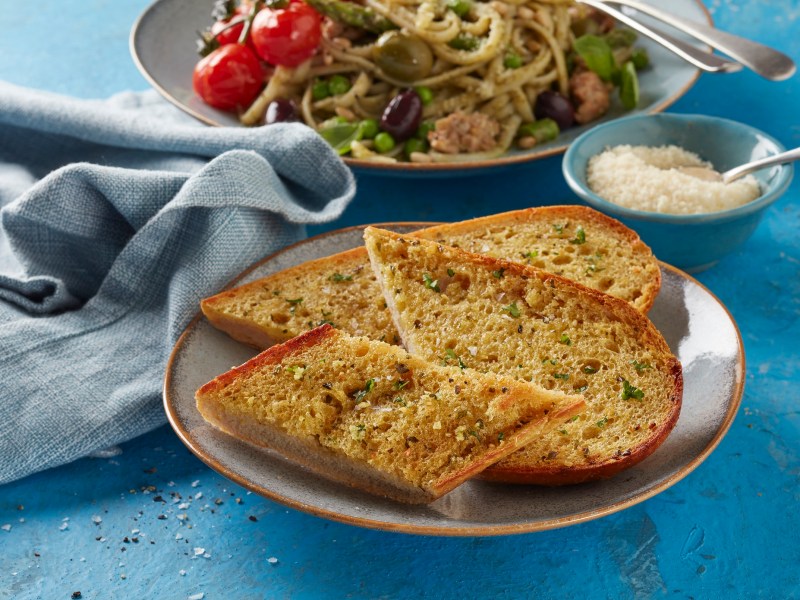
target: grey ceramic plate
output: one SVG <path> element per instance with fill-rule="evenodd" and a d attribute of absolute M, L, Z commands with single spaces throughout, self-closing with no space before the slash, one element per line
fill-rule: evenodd
<path fill-rule="evenodd" d="M 199 56 L 195 53 L 197 33 L 210 25 L 213 0 L 156 0 L 137 20 L 131 31 L 130 48 L 134 61 L 144 76 L 166 99 L 193 116 L 210 125 L 240 126 L 236 116 L 207 106 L 192 91 L 192 73 Z M 683 95 L 697 79 L 700 71 L 659 46 L 646 39 L 640 39 L 639 45 L 648 49 L 653 67 L 640 74 L 641 101 L 635 111 L 626 111 L 616 102 L 607 116 L 594 124 L 610 120 L 621 116 L 662 111 Z M 563 152 L 570 142 L 593 125 L 591 124 L 566 130 L 557 140 L 526 151 L 513 151 L 496 159 L 471 163 L 443 164 L 378 164 L 363 160 L 345 159 L 350 166 L 390 174 L 409 176 L 420 176 L 458 170 L 487 168 L 522 163 Z M 711 24 L 711 17 L 699 0 L 670 0 L 669 10 L 673 13 L 691 20 Z M 681 33 L 672 32 L 677 37 L 691 41 Z M 662 4 L 657 0 L 644 0 L 653 4 Z"/>
<path fill-rule="evenodd" d="M 411 506 L 365 494 L 319 477 L 269 451 L 249 446 L 214 429 L 203 420 L 195 407 L 194 393 L 201 385 L 255 355 L 253 349 L 234 341 L 212 327 L 200 315 L 193 321 L 176 344 L 168 365 L 164 388 L 165 407 L 170 423 L 187 447 L 212 468 L 237 483 L 268 498 L 318 516 L 370 528 L 434 535 L 497 535 L 551 529 L 594 519 L 623 509 L 655 495 L 685 477 L 710 454 L 727 431 L 743 397 L 744 355 L 739 329 L 724 306 L 696 280 L 673 268 L 662 264 L 663 284 L 650 316 L 684 366 L 685 387 L 682 412 L 674 431 L 657 451 L 639 464 L 610 480 L 560 488 L 517 486 L 470 481 L 430 505 Z M 360 246 L 363 228 L 357 227 L 329 233 L 298 243 L 256 264 L 236 282 L 244 283 L 312 259 Z M 418 228 L 420 224 L 382 225 L 402 232 Z"/>

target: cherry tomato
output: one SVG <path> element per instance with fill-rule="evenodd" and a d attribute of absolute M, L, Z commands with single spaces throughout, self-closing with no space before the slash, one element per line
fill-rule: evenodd
<path fill-rule="evenodd" d="M 249 47 L 238 44 L 227 44 L 215 50 L 196 64 L 193 76 L 193 86 L 196 93 L 209 105 L 222 110 L 232 110 L 249 106 L 261 90 L 264 81 L 261 63 Z"/>
<path fill-rule="evenodd" d="M 265 8 L 256 15 L 252 24 L 251 37 L 257 52 L 262 59 L 274 65 L 294 67 L 311 57 L 319 44 L 321 36 L 321 15 L 304 2 L 291 2 L 286 8 L 278 9 Z"/>
<path fill-rule="evenodd" d="M 240 16 L 230 20 L 216 21 L 211 27 L 211 34 L 216 36 L 217 41 L 220 46 L 230 44 L 237 43 L 238 41 L 244 26 L 244 18 Z M 228 26 L 232 20 L 238 20 L 242 22 L 229 27 Z"/>
<path fill-rule="evenodd" d="M 220 46 L 238 42 L 244 27 L 245 22 L 251 11 L 252 7 L 248 4 L 240 4 L 236 8 L 233 16 L 229 19 L 223 19 L 214 22 L 210 29 L 210 33 L 215 36 L 217 41 Z M 246 42 L 255 53 L 255 48 L 252 44 L 249 34 Z M 232 21 L 235 24 L 231 25 Z"/>

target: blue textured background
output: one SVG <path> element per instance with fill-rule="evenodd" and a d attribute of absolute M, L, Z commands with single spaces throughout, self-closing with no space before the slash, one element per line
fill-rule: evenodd
<path fill-rule="evenodd" d="M 689 476 L 664 493 L 620 513 L 566 529 L 496 538 L 434 538 L 371 531 L 322 520 L 247 493 L 204 466 L 165 427 L 122 446 L 116 456 L 86 459 L 0 488 L 0 598 L 68 598 L 78 590 L 84 598 L 308 598 L 527 597 L 558 598 L 781 598 L 800 597 L 798 510 L 800 498 L 800 352 L 800 182 L 796 181 L 744 247 L 698 278 L 726 304 L 740 326 L 747 353 L 746 391 L 741 410 L 730 431 L 710 458 Z M 118 91 L 148 89 L 128 54 L 128 32 L 148 0 L 40 0 L 37 4 L 3 1 L 0 15 L 0 79 L 84 98 L 104 97 Z M 325 228 L 377 221 L 458 219 L 536 204 L 576 201 L 561 179 L 559 156 L 492 178 L 407 182 L 360 177 L 360 192 L 341 220 Z M 707 113 L 745 121 L 774 135 L 788 147 L 800 145 L 800 76 L 776 84 L 746 72 L 723 76 L 705 75 L 670 111 Z M 776 46 L 800 61 L 800 8 L 795 0 L 707 1 L 718 27 Z"/>

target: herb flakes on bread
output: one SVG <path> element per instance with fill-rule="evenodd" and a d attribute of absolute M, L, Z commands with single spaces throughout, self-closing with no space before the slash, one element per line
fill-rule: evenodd
<path fill-rule="evenodd" d="M 389 344 L 351 336 L 326 324 L 280 345 L 275 346 L 204 385 L 195 393 L 198 410 L 208 422 L 229 434 L 253 444 L 268 447 L 326 477 L 369 492 L 411 503 L 431 502 L 495 462 L 516 451 L 565 418 L 578 414 L 584 407 L 583 397 L 544 389 L 509 378 L 429 363 Z"/>
<path fill-rule="evenodd" d="M 623 301 L 564 278 L 532 267 L 471 253 L 439 243 L 368 227 L 365 231 L 366 248 L 405 347 L 414 355 L 485 372 L 493 372 L 569 393 L 584 393 L 588 410 L 561 423 L 513 455 L 487 469 L 481 476 L 498 481 L 558 485 L 607 478 L 647 457 L 662 443 L 677 422 L 682 399 L 683 378 L 680 364 L 654 325 L 641 313 Z"/>

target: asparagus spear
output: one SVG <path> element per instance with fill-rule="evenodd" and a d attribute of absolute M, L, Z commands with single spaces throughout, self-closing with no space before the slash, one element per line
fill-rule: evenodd
<path fill-rule="evenodd" d="M 307 3 L 319 12 L 338 22 L 379 34 L 392 29 L 397 29 L 396 25 L 389 20 L 366 7 L 342 0 L 306 0 Z"/>

